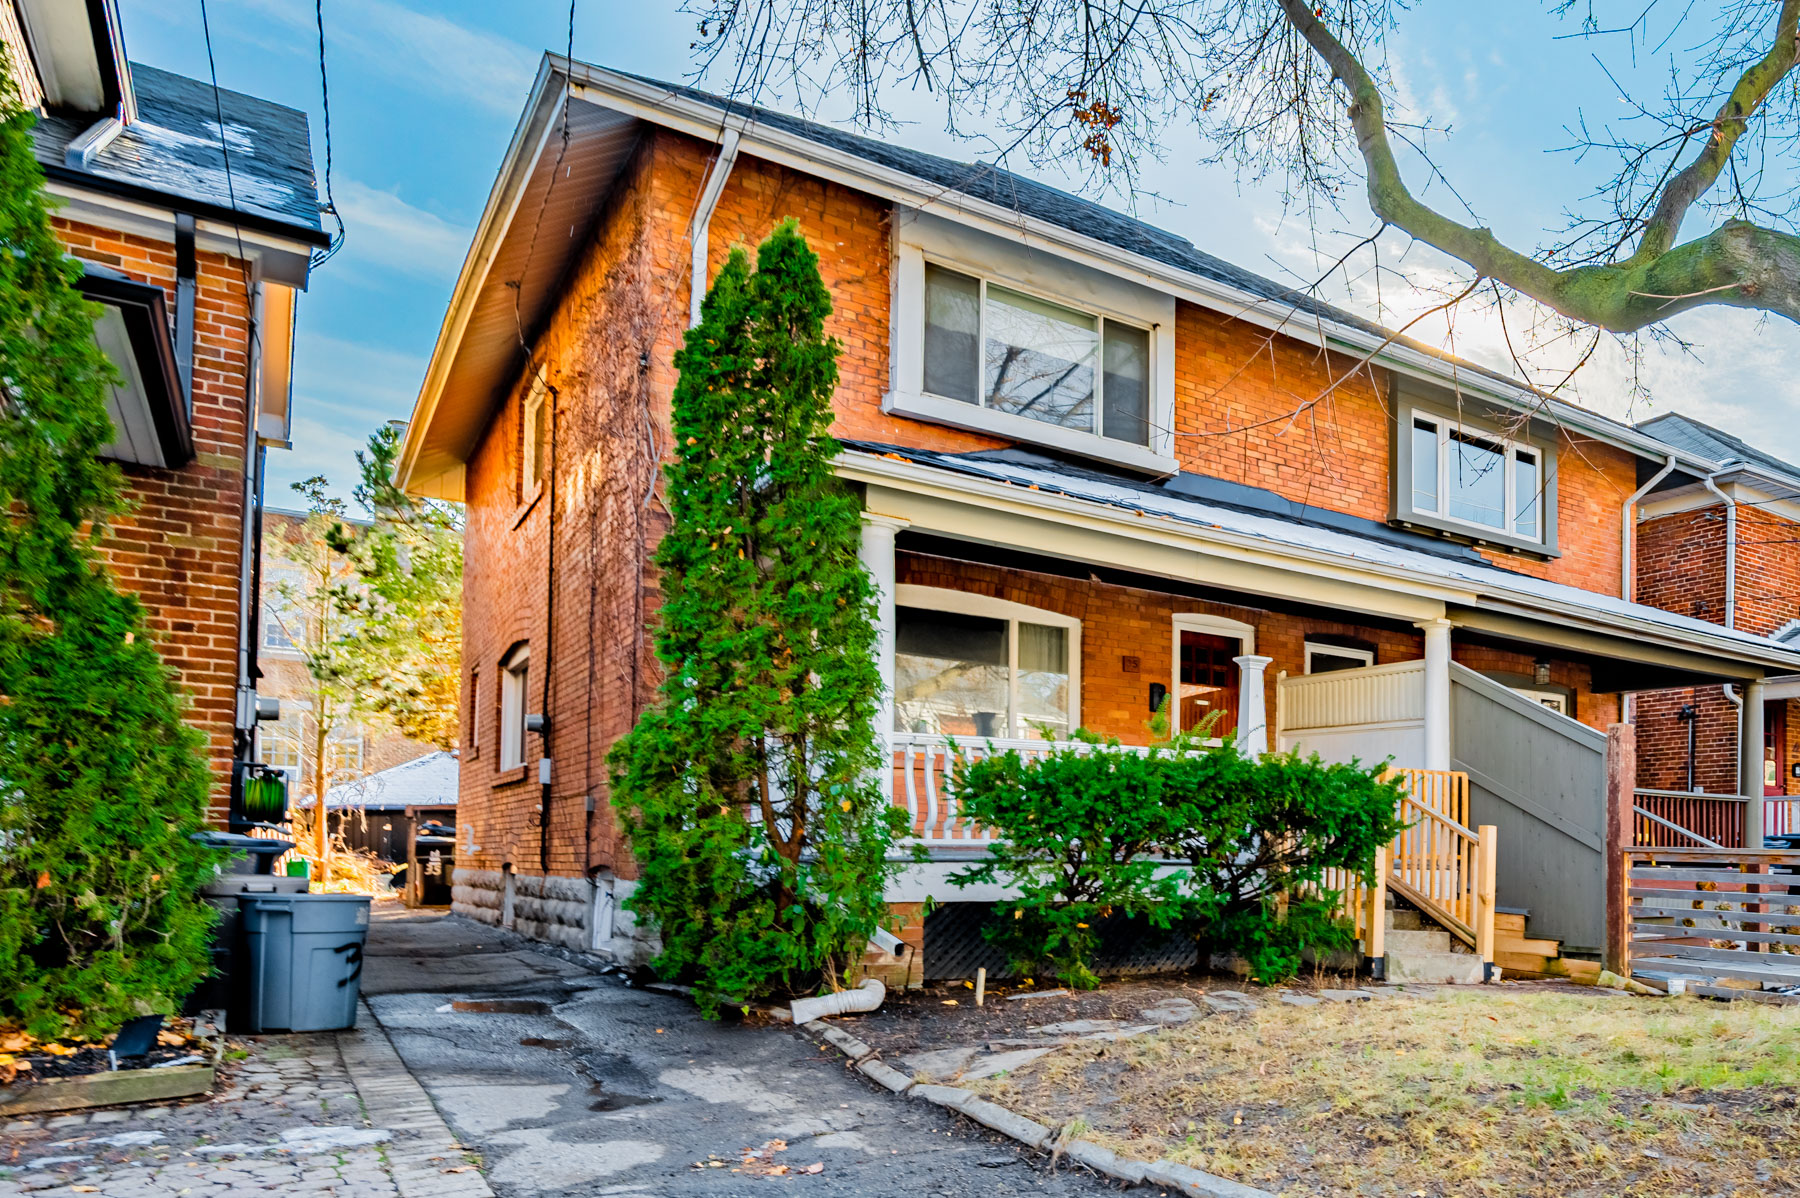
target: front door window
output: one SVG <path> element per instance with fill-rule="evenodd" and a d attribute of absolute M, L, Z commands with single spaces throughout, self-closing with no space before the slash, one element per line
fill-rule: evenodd
<path fill-rule="evenodd" d="M 1241 653 L 1241 642 L 1236 639 L 1189 629 L 1179 629 L 1177 687 L 1174 711 L 1176 731 L 1193 731 L 1201 728 L 1210 717 L 1213 721 L 1208 728 L 1209 737 L 1224 738 L 1234 734 L 1237 720 L 1239 670 L 1233 659 Z"/>

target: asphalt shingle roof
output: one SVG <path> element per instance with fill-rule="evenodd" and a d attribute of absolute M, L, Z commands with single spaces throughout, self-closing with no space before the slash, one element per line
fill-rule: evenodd
<path fill-rule="evenodd" d="M 451 752 L 437 751 L 372 774 L 352 782 L 329 788 L 326 795 L 328 807 L 401 808 L 408 806 L 444 806 L 457 804 L 459 764 L 457 756 Z"/>
<path fill-rule="evenodd" d="M 1639 430 L 1677 448 L 1720 464 L 1732 460 L 1741 461 L 1748 465 L 1762 467 L 1789 479 L 1800 479 L 1799 467 L 1757 449 L 1733 435 L 1680 413 L 1669 412 L 1636 424 Z"/>
<path fill-rule="evenodd" d="M 82 171 L 65 163 L 66 146 L 95 122 L 94 114 L 46 114 L 34 130 L 37 157 L 52 177 L 88 177 L 100 185 L 110 184 L 159 194 L 286 228 L 321 244 L 323 238 L 307 117 L 304 112 L 242 93 L 220 88 L 216 98 L 211 84 L 141 64 L 130 65 L 139 116 Z"/>

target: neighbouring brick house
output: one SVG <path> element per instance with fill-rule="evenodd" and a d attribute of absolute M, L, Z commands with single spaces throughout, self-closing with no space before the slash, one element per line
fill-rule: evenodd
<path fill-rule="evenodd" d="M 290 781 L 290 801 L 297 807 L 314 803 L 312 759 L 317 747 L 314 684 L 302 653 L 309 643 L 308 626 L 318 609 L 309 610 L 302 594 L 313 584 L 285 547 L 305 539 L 306 514 L 267 506 L 263 513 L 261 588 L 258 653 L 262 675 L 258 694 L 281 701 L 279 720 L 263 723 L 259 732 L 259 760 L 284 771 Z M 439 751 L 435 745 L 413 740 L 385 725 L 353 718 L 335 722 L 327 731 L 326 788 L 328 792 Z M 346 808 L 353 806 L 347 789 L 339 797 Z M 344 524 L 366 527 L 366 522 L 344 517 Z"/>
<path fill-rule="evenodd" d="M 1535 930 L 1587 949 L 1598 944 L 1600 798 L 1592 781 L 1623 694 L 1673 683 L 1743 682 L 1800 667 L 1800 648 L 1624 600 L 1624 524 L 1638 489 L 1670 456 L 1694 470 L 1702 461 L 1645 433 L 1442 356 L 1203 252 L 1176 236 L 994 167 L 948 161 L 778 113 L 547 56 L 459 278 L 404 446 L 399 477 L 416 494 L 466 501 L 464 738 L 457 857 L 457 909 L 562 942 L 638 961 L 646 946 L 616 906 L 635 870 L 609 803 L 605 751 L 655 697 L 657 576 L 648 556 L 667 524 L 657 469 L 668 452 L 672 357 L 710 275 L 732 245 L 753 245 L 791 215 L 819 253 L 843 350 L 836 404 L 841 476 L 864 497 L 864 560 L 878 584 L 892 789 L 932 859 L 908 869 L 890 897 L 915 944 L 924 900 L 990 900 L 944 881 L 983 839 L 946 809 L 936 788 L 950 735 L 1041 749 L 1037 728 L 1085 728 L 1143 745 L 1151 712 L 1166 698 L 1182 727 L 1220 711 L 1215 730 L 1245 743 L 1477 774 L 1478 816 L 1500 826 L 1500 902 L 1530 910 Z"/>
<path fill-rule="evenodd" d="M 295 295 L 306 287 L 313 254 L 329 243 L 321 228 L 306 116 L 295 110 L 126 60 L 114 1 L 13 0 L 0 4 L 0 32 L 20 96 L 38 115 L 35 149 L 56 202 L 55 230 L 86 272 L 81 288 L 104 308 L 95 334 L 123 375 L 111 402 L 117 438 L 108 452 L 125 470 L 131 507 L 109 531 L 106 555 L 120 582 L 143 600 L 160 648 L 191 700 L 191 721 L 209 740 L 216 810 L 222 816 L 235 760 L 251 759 L 255 729 L 257 520 L 265 449 L 287 445 Z"/>
<path fill-rule="evenodd" d="M 1697 420 L 1671 412 L 1640 424 L 1638 428 L 1705 461 L 1703 470 L 1671 469 L 1639 504 L 1636 532 L 1636 589 L 1638 601 L 1792 644 L 1800 634 L 1800 469 Z M 1646 804 L 1684 812 L 1684 824 L 1726 844 L 1742 844 L 1745 818 L 1733 800 L 1682 799 L 1679 794 L 1800 796 L 1800 680 L 1777 677 L 1743 686 L 1697 685 L 1640 694 L 1635 699 L 1640 787 L 1669 793 L 1643 797 Z M 1766 802 L 1761 817 L 1766 834 L 1798 830 L 1790 802 Z M 1746 722 L 1751 732 L 1746 744 L 1739 735 Z"/>

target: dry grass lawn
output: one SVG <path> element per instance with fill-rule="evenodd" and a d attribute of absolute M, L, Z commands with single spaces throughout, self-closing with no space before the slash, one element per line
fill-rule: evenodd
<path fill-rule="evenodd" d="M 1800 1009 L 1679 999 L 1634 999 L 1506 987 L 1442 992 L 1442 997 L 1301 1008 L 1273 1002 L 1242 1018 L 1212 1018 L 1124 1042 L 1070 1044 L 1012 1074 L 967 1085 L 1053 1127 L 1074 1123 L 1080 1134 L 1143 1160 L 1165 1157 L 1286 1195 L 1692 1196 L 1800 1194 Z"/>

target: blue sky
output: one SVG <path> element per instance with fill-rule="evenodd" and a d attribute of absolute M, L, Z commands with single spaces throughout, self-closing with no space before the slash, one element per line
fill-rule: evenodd
<path fill-rule="evenodd" d="M 344 494 L 354 481 L 353 452 L 381 422 L 408 416 L 458 269 L 544 48 L 565 45 L 567 8 L 553 0 L 474 3 L 326 0 L 334 191 L 350 231 L 344 250 L 318 271 L 300 309 L 296 369 L 296 449 L 271 454 L 268 499 L 289 506 L 291 481 L 322 473 Z M 1391 50 L 1401 100 L 1453 130 L 1433 149 L 1440 167 L 1502 238 L 1522 247 L 1543 242 L 1607 172 L 1602 164 L 1557 152 L 1580 111 L 1591 122 L 1618 119 L 1625 106 L 1591 55 L 1619 48 L 1550 36 L 1570 29 L 1535 7 L 1519 3 L 1502 23 L 1478 6 L 1440 2 L 1408 14 Z M 1611 415 L 1639 419 L 1673 408 L 1687 412 L 1800 462 L 1799 334 L 1785 321 L 1714 309 L 1684 316 L 1676 326 L 1693 353 L 1647 348 L 1635 373 L 1650 394 L 1633 394 L 1627 355 L 1610 345 L 1577 377 L 1580 402 Z M 1282 213 L 1279 189 L 1242 182 L 1223 167 L 1197 167 L 1198 141 L 1176 129 L 1161 161 L 1144 170 L 1143 187 L 1162 199 L 1139 202 L 1137 214 L 1190 238 L 1198 247 L 1275 277 L 1306 277 L 1372 224 L 1360 194 L 1352 194 L 1313 231 L 1303 213 Z M 321 173 L 325 148 L 312 0 L 214 0 L 209 8 L 219 83 L 308 111 Z M 669 4 L 578 1 L 575 56 L 672 80 L 688 75 L 694 23 Z M 121 0 L 127 47 L 134 59 L 203 79 L 208 77 L 198 0 Z M 1435 252 L 1388 237 L 1381 258 L 1405 274 L 1382 281 L 1380 318 L 1395 324 L 1432 305 L 1452 272 Z M 1509 370 L 1500 322 L 1491 311 L 1467 310 L 1453 320 L 1419 324 L 1414 335 Z M 981 150 L 948 137 L 928 98 L 902 96 L 896 110 L 909 124 L 893 135 L 921 148 L 972 158 Z M 1377 316 L 1373 285 L 1366 277 L 1340 286 L 1330 298 Z M 1634 73 L 1616 54 L 1608 60 L 1627 83 L 1652 80 L 1663 64 L 1646 54 Z M 1009 163 L 1061 187 L 1093 189 L 1088 179 Z M 1567 345 L 1550 345 L 1531 359 L 1548 373 L 1566 360 Z M 1514 308 L 1507 321 L 1515 342 L 1525 336 L 1530 312 Z M 772 95 L 764 101 L 792 109 L 795 97 Z M 1455 202 L 1439 187 L 1428 197 L 1447 206 Z M 827 102 L 816 115 L 839 118 Z"/>

